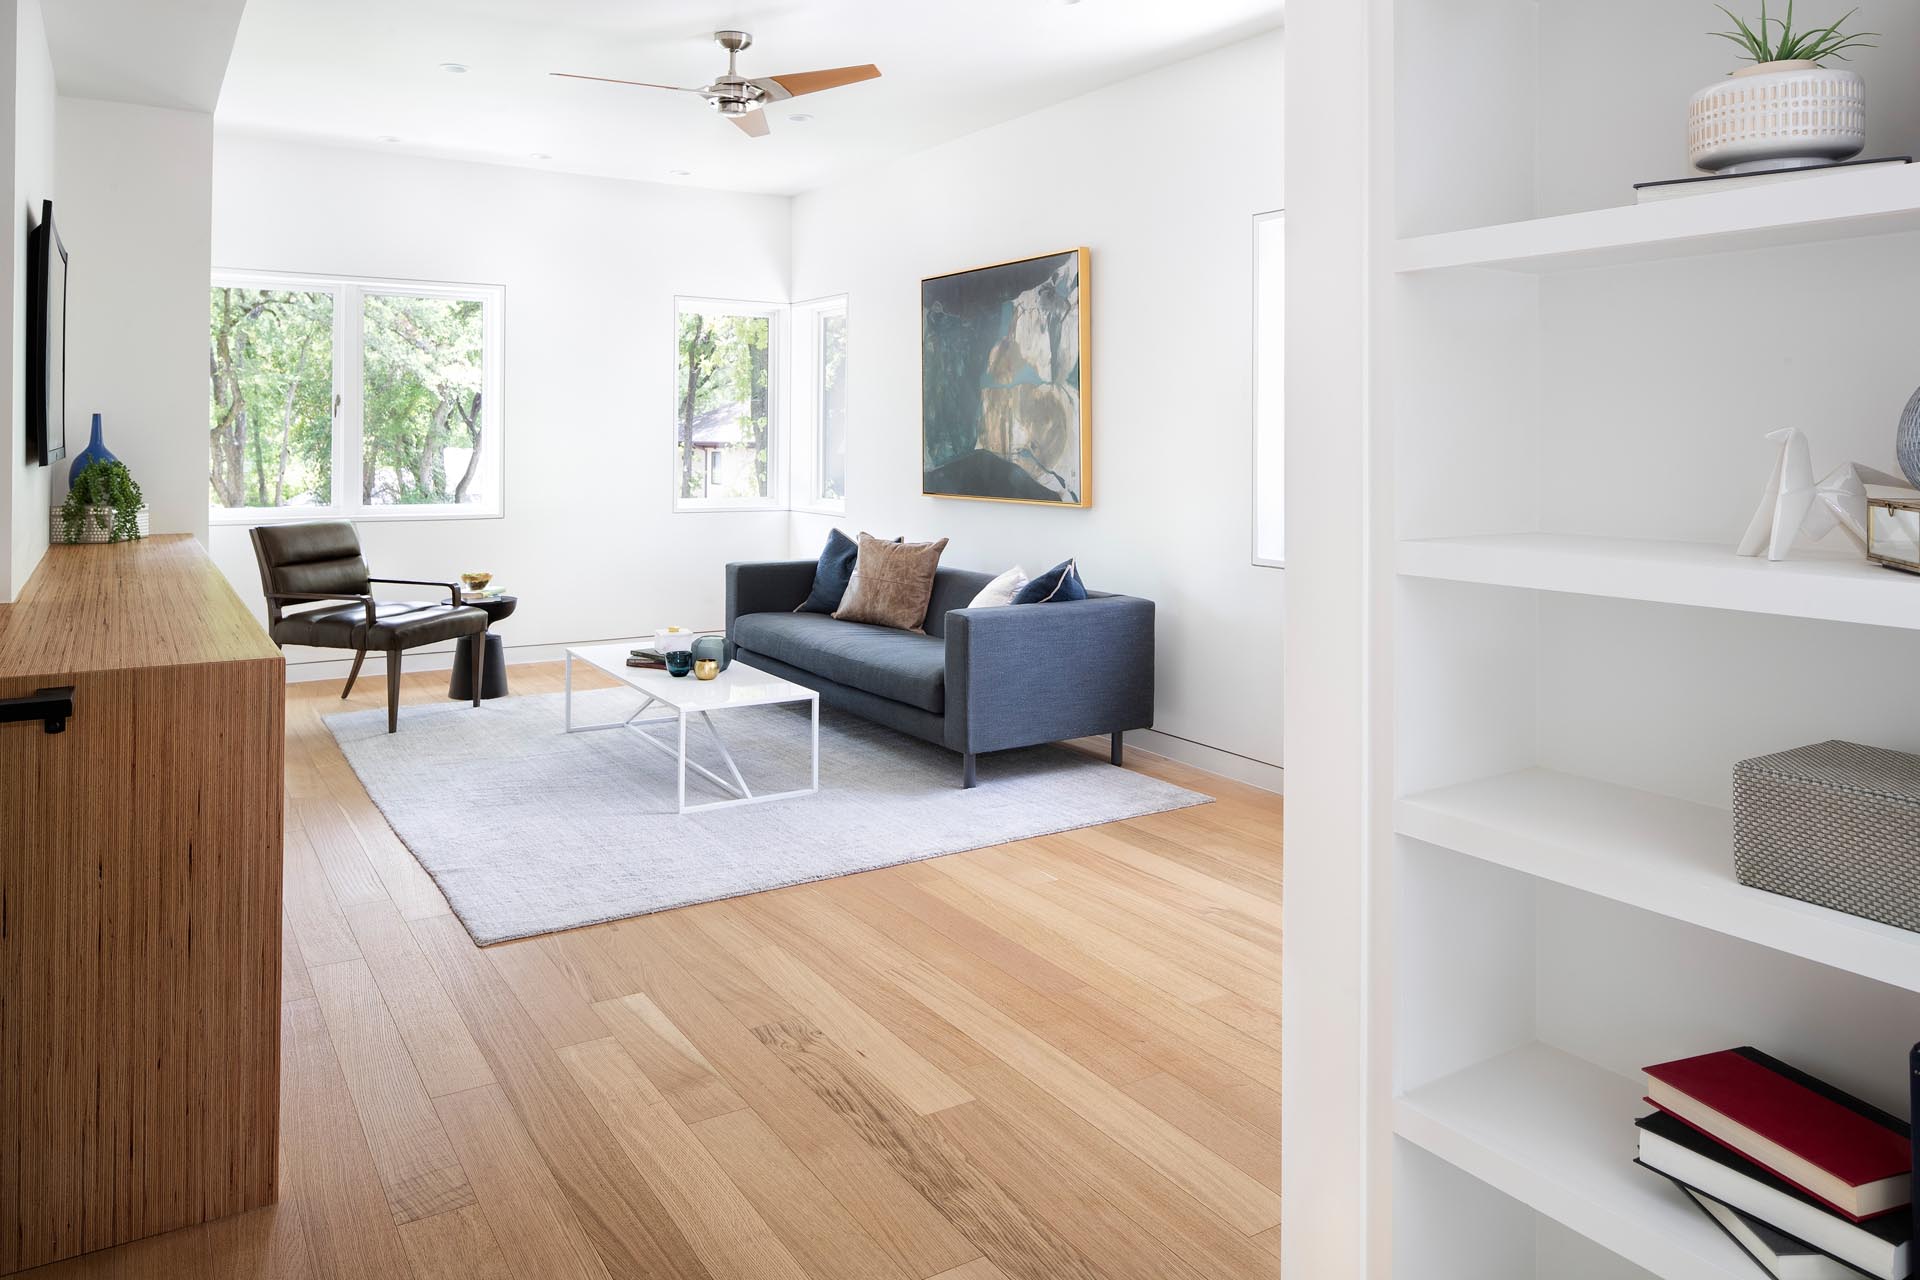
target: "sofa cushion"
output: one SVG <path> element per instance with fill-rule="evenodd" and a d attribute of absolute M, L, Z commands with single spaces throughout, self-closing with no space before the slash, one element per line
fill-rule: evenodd
<path fill-rule="evenodd" d="M 1083 601 L 1089 597 L 1077 570 L 1077 562 L 1069 559 L 1030 580 L 1027 584 L 1014 594 L 1012 604 Z"/>
<path fill-rule="evenodd" d="M 946 538 L 927 543 L 884 542 L 863 532 L 859 535 L 857 563 L 846 597 L 832 616 L 837 619 L 896 628 L 923 634 L 939 559 L 948 542 Z"/>
<path fill-rule="evenodd" d="M 733 633 L 734 644 L 750 653 L 759 653 L 849 687 L 944 715 L 945 675 L 945 648 L 943 640 L 923 634 L 837 620 L 823 615 L 806 613 L 756 613 L 736 617 Z"/>

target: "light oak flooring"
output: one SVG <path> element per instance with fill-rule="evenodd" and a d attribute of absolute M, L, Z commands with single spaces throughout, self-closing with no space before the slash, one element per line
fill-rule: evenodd
<path fill-rule="evenodd" d="M 1220 1280 L 1278 1276 L 1281 801 L 1276 796 L 1135 753 L 1133 766 L 1217 796 L 1216 804 L 479 950 L 370 802 L 319 718 L 341 709 L 337 682 L 295 684 L 288 692 L 281 1195 L 278 1206 L 39 1269 L 33 1277 L 622 1278 L 626 1280 Z M 559 690 L 558 664 L 511 668 L 516 694 Z M 444 671 L 407 677 L 408 702 L 445 698 Z M 350 705 L 383 708 L 383 678 L 373 672 Z"/>

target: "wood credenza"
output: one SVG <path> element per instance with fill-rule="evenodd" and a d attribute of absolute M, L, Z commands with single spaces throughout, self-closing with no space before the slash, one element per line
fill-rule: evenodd
<path fill-rule="evenodd" d="M 0 1274 L 264 1205 L 276 1198 L 283 795 L 284 660 L 197 542 L 181 535 L 119 545 L 52 548 L 15 604 L 0 607 L 0 699 L 71 684 L 74 712 L 58 734 L 37 723 L 0 724 Z"/>

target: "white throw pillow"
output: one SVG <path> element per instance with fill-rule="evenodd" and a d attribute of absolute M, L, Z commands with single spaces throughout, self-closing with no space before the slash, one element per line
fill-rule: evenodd
<path fill-rule="evenodd" d="M 1014 595 L 1030 580 L 1021 567 L 1015 566 L 996 577 L 975 596 L 968 607 L 973 608 L 1006 606 L 1010 604 Z"/>

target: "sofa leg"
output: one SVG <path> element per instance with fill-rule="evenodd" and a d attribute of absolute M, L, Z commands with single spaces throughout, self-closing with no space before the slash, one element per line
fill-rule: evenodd
<path fill-rule="evenodd" d="M 967 752 L 963 754 L 962 769 L 962 789 L 970 789 L 976 787 L 976 755 L 971 752 Z"/>
<path fill-rule="evenodd" d="M 341 695 L 342 700 L 348 698 L 360 672 L 366 655 L 366 649 L 356 650 L 354 660 Z"/>
<path fill-rule="evenodd" d="M 1110 761 L 1115 766 L 1123 766 L 1123 756 L 1124 746 L 1123 733 L 1117 731 L 1112 733 L 1111 738 Z"/>
<path fill-rule="evenodd" d="M 398 713 L 400 702 L 401 654 L 400 649 L 390 649 L 387 654 L 388 733 L 392 734 L 397 732 Z"/>

